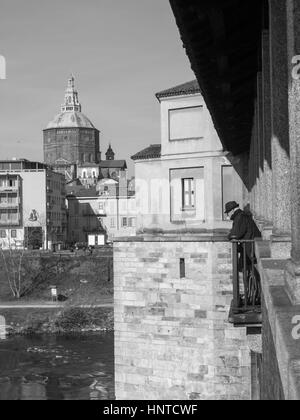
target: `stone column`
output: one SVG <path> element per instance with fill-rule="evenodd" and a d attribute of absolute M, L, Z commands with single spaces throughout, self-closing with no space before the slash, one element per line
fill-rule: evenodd
<path fill-rule="evenodd" d="M 253 163 L 253 142 L 254 137 L 253 134 L 254 130 L 252 127 L 252 132 L 250 148 L 249 159 L 249 197 L 250 209 L 253 213 L 254 205 L 254 182 Z"/>
<path fill-rule="evenodd" d="M 268 222 L 272 222 L 272 209 L 273 205 L 272 186 L 272 164 L 271 141 L 271 92 L 270 69 L 270 51 L 269 32 L 265 30 L 262 35 L 262 83 L 263 91 L 262 89 L 263 101 L 263 150 L 264 160 L 263 164 L 264 180 L 264 214 L 265 218 Z"/>
<path fill-rule="evenodd" d="M 272 138 L 272 157 L 273 179 L 273 233 L 277 235 L 290 234 L 291 228 L 290 205 L 290 175 L 289 146 L 288 103 L 288 85 L 287 52 L 287 31 L 286 8 L 286 0 L 269 0 L 270 8 L 270 46 L 271 68 L 271 116 Z"/>
<path fill-rule="evenodd" d="M 258 215 L 258 198 L 259 200 L 258 193 L 258 179 L 257 172 L 257 101 L 255 101 L 254 112 L 253 132 L 252 135 L 252 189 L 252 193 L 253 197 L 252 202 L 253 202 L 252 209 L 251 209 L 255 217 L 259 216 Z"/>
<path fill-rule="evenodd" d="M 291 165 L 291 217 L 292 239 L 292 245 L 291 258 L 286 275 L 286 284 L 287 290 L 293 303 L 300 304 L 300 4 L 299 0 L 287 0 L 287 23 L 288 45 L 288 66 L 289 70 L 288 74 L 289 116 L 289 134 Z"/>
<path fill-rule="evenodd" d="M 264 195 L 264 177 L 263 166 L 264 158 L 263 151 L 264 153 L 263 138 L 263 107 L 262 78 L 262 74 L 260 71 L 257 76 L 257 182 L 258 202 L 257 213 L 259 220 L 265 220 L 264 207 L 265 202 Z"/>

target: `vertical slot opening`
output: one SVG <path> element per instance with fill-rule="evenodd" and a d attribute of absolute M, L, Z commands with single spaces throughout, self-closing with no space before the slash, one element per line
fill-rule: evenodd
<path fill-rule="evenodd" d="M 185 278 L 185 260 L 186 259 L 182 258 L 180 260 L 180 278 Z"/>

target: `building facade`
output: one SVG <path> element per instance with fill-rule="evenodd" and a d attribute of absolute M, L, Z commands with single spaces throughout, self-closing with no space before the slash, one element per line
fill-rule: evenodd
<path fill-rule="evenodd" d="M 132 157 L 135 162 L 136 194 L 137 204 L 137 229 L 140 233 L 152 231 L 171 232 L 209 232 L 227 229 L 231 225 L 224 217 L 224 205 L 227 201 L 234 200 L 242 202 L 243 187 L 241 179 L 232 166 L 230 154 L 224 151 L 215 129 L 209 112 L 200 91 L 197 81 L 192 81 L 161 92 L 156 95 L 160 103 L 161 113 L 161 143 L 153 145 L 143 150 Z"/>
<path fill-rule="evenodd" d="M 24 248 L 49 249 L 58 244 L 63 245 L 66 239 L 67 231 L 67 225 L 65 199 L 65 181 L 62 175 L 54 172 L 46 165 L 41 163 L 22 160 L 0 161 L 0 241 L 2 248 Z"/>
<path fill-rule="evenodd" d="M 72 75 L 68 81 L 64 102 L 61 107 L 61 112 L 49 123 L 44 131 L 43 137 L 44 145 L 44 161 L 58 171 L 64 174 L 67 180 L 73 179 L 76 175 L 74 172 L 74 165 L 85 163 L 97 163 L 100 159 L 99 132 L 92 123 L 81 111 L 81 105 L 78 98 L 78 93 L 75 87 L 74 78 Z"/>
<path fill-rule="evenodd" d="M 136 215 L 135 204 L 135 197 L 122 196 L 118 195 L 101 195 L 88 196 L 86 189 L 79 194 L 67 196 L 68 204 L 68 242 L 73 243 L 77 242 L 88 243 L 89 236 L 105 235 L 107 241 L 111 241 L 116 237 L 123 236 L 127 237 L 135 234 Z"/>
<path fill-rule="evenodd" d="M 112 149 L 110 144 L 106 153 L 106 159 L 97 163 L 82 163 L 77 166 L 77 178 L 67 184 L 68 197 L 68 219 L 69 243 L 79 242 L 90 243 L 98 242 L 99 238 L 105 235 L 106 240 L 111 241 L 117 236 L 130 236 L 135 234 L 136 218 L 134 187 L 134 183 L 132 179 L 128 181 L 127 165 L 125 160 L 115 160 L 115 154 Z"/>
<path fill-rule="evenodd" d="M 224 202 L 235 199 L 242 204 L 243 186 L 239 174 L 232 164 L 233 157 L 224 150 L 213 124 L 212 119 L 196 80 L 156 94 L 161 106 L 161 142 L 150 146 L 133 156 L 136 174 L 137 236 L 129 238 L 118 238 L 114 240 L 115 386 L 117 399 L 177 400 L 210 399 L 249 399 L 251 394 L 250 379 L 250 351 L 245 330 L 236 328 L 227 320 L 232 298 L 232 279 L 231 244 L 226 240 L 231 223 L 224 219 Z"/>

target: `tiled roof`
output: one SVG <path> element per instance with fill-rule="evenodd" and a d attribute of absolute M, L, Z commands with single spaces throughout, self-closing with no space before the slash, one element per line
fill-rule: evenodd
<path fill-rule="evenodd" d="M 81 168 L 86 168 L 91 167 L 95 168 L 99 166 L 99 163 L 91 162 L 93 163 L 89 162 L 85 162 L 78 164 L 78 167 Z"/>
<path fill-rule="evenodd" d="M 151 159 L 160 158 L 161 156 L 161 144 L 153 144 L 132 156 L 131 155 L 131 159 L 135 161 L 136 160 Z"/>
<path fill-rule="evenodd" d="M 104 160 L 100 162 L 99 165 L 100 168 L 122 168 L 126 169 L 127 167 L 126 160 Z"/>
<path fill-rule="evenodd" d="M 90 198 L 99 196 L 98 195 L 98 193 L 95 187 L 89 188 L 85 188 L 78 180 L 74 180 L 73 183 L 68 183 L 66 186 L 66 194 L 67 196 L 84 197 L 90 197 Z"/>
<path fill-rule="evenodd" d="M 187 95 L 190 94 L 201 93 L 201 91 L 197 80 L 195 78 L 195 80 L 182 84 L 166 90 L 156 93 L 156 96 L 158 100 L 161 98 L 173 96 Z"/>
<path fill-rule="evenodd" d="M 95 128 L 91 121 L 82 113 L 78 111 L 68 111 L 64 112 L 59 113 L 61 114 L 56 115 L 54 119 L 47 125 L 47 129 L 60 128 L 89 128 L 93 129 Z"/>

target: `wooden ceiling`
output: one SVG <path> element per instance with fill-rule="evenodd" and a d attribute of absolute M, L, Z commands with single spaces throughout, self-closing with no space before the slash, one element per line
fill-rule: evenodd
<path fill-rule="evenodd" d="M 267 27 L 267 0 L 170 0 L 171 5 L 181 36 L 183 44 L 201 88 L 204 98 L 211 113 L 217 130 L 225 149 L 236 155 L 249 150 L 253 120 L 256 89 L 257 72 L 261 70 L 261 30 Z"/>

